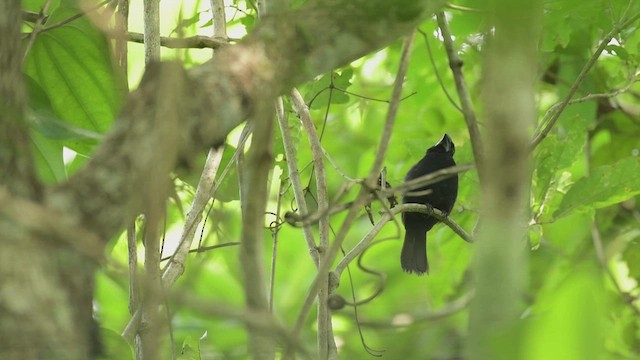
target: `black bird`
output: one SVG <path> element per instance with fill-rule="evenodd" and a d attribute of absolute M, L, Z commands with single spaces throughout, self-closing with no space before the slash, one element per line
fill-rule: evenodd
<path fill-rule="evenodd" d="M 435 218 L 421 213 L 410 212 L 401 214 L 406 232 L 401 254 L 401 266 L 404 271 L 420 275 L 429 271 L 426 249 L 426 233 L 439 221 Z M 447 214 L 451 212 L 457 197 L 458 185 L 458 178 L 457 174 L 438 182 L 408 192 L 403 198 L 403 203 L 412 203 L 427 204 Z M 453 141 L 446 133 L 437 144 L 427 150 L 425 156 L 411 168 L 405 177 L 405 181 L 411 180 L 442 169 L 456 165 L 453 156 L 455 152 L 455 147 Z M 427 190 L 432 190 L 427 194 L 420 194 Z"/>

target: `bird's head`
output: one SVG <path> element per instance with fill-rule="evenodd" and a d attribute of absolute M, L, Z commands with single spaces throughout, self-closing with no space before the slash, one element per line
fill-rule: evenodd
<path fill-rule="evenodd" d="M 445 153 L 450 155 L 453 156 L 455 152 L 455 146 L 451 138 L 446 134 L 444 134 L 437 144 L 427 150 L 427 153 Z"/>

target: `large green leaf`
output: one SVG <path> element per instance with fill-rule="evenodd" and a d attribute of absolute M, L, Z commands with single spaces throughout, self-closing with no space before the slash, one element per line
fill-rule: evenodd
<path fill-rule="evenodd" d="M 104 133 L 110 126 L 118 110 L 121 101 L 118 83 L 111 60 L 108 42 L 102 33 L 92 25 L 86 17 L 81 17 L 47 31 L 47 27 L 58 24 L 81 12 L 81 10 L 67 5 L 62 5 L 53 12 L 32 46 L 25 63 L 25 72 L 36 81 L 48 96 L 55 114 L 62 120 L 75 127 L 97 133 Z M 87 155 L 95 143 L 95 139 L 79 138 L 65 140 L 64 145 Z"/>
<path fill-rule="evenodd" d="M 640 194 L 640 177 L 636 175 L 640 173 L 640 157 L 629 157 L 618 162 L 612 165 L 606 165 L 593 169 L 590 176 L 580 179 L 572 186 L 564 197 L 559 207 L 552 216 L 556 219 L 567 215 L 577 211 L 579 212 L 603 207 L 623 201 Z"/>

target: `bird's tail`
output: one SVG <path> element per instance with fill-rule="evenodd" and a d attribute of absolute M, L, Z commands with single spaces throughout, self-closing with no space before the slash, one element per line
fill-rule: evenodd
<path fill-rule="evenodd" d="M 406 272 L 421 275 L 429 272 L 426 248 L 426 231 L 421 229 L 417 231 L 414 229 L 408 228 L 405 233 L 405 237 L 401 253 L 401 263 L 402 269 Z"/>

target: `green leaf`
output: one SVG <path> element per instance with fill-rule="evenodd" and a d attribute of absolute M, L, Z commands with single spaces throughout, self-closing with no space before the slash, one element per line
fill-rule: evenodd
<path fill-rule="evenodd" d="M 245 27 L 246 31 L 248 32 L 252 30 L 255 24 L 255 16 L 251 14 L 246 14 L 246 16 L 245 16 L 240 19 L 241 24 Z"/>
<path fill-rule="evenodd" d="M 111 59 L 108 42 L 101 32 L 92 25 L 86 17 L 80 17 L 61 26 L 41 32 L 33 44 L 25 63 L 25 72 L 38 83 L 50 100 L 53 111 L 63 121 L 75 127 L 97 133 L 103 133 L 109 129 L 120 106 L 121 99 L 120 91 L 123 87 L 118 85 L 121 79 L 116 76 Z M 61 6 L 54 11 L 49 18 L 45 27 L 57 24 L 81 12 L 81 10 L 70 6 Z M 64 145 L 84 154 L 88 154 L 96 143 L 95 139 L 81 136 L 64 141 Z"/>
<path fill-rule="evenodd" d="M 113 330 L 104 327 L 100 329 L 101 331 L 101 340 L 102 342 L 104 355 L 99 359 L 119 359 L 124 360 L 131 359 L 131 360 L 135 359 L 132 348 L 126 340 L 117 332 Z"/>
<path fill-rule="evenodd" d="M 177 358 L 180 360 L 200 360 L 201 358 L 199 348 L 199 342 L 191 337 L 187 337 L 184 341 L 180 353 Z"/>
<path fill-rule="evenodd" d="M 597 105 L 592 102 L 584 102 L 568 106 L 562 113 L 552 132 L 539 146 L 536 153 L 536 165 L 533 179 L 534 209 L 538 221 L 548 221 L 560 202 L 562 196 L 566 191 L 566 186 L 571 183 L 571 179 L 582 176 L 584 169 L 584 156 L 582 156 L 587 139 L 585 129 L 590 127 L 597 112 Z M 561 63 L 558 73 L 559 79 L 575 79 L 581 70 L 581 65 L 574 65 L 568 61 L 574 58 L 561 56 Z M 568 86 L 561 81 L 556 85 L 560 95 L 564 97 L 568 91 Z M 579 41 L 582 37 L 574 37 L 574 43 Z"/>
<path fill-rule="evenodd" d="M 47 0 L 22 0 L 21 3 L 23 10 L 27 11 L 38 12 L 42 9 Z M 59 5 L 60 1 L 61 0 L 54 0 L 50 2 L 49 9 L 54 9 Z"/>
<path fill-rule="evenodd" d="M 618 162 L 612 165 L 606 165 L 593 169 L 590 176 L 580 179 L 572 186 L 564 197 L 559 207 L 553 216 L 556 219 L 570 214 L 573 212 L 580 212 L 603 207 L 623 201 L 640 194 L 640 177 L 636 176 L 640 173 L 640 158 L 636 157 L 629 157 Z"/>
<path fill-rule="evenodd" d="M 639 281 L 640 279 L 640 241 L 631 241 L 626 249 L 623 254 L 623 260 L 627 265 L 629 273 L 629 276 Z"/>
<path fill-rule="evenodd" d="M 539 150 L 536 155 L 536 165 L 534 177 L 534 189 L 536 212 L 547 202 L 551 193 L 560 189 L 563 176 L 559 171 L 568 167 L 576 160 L 578 152 L 582 150 L 584 143 L 583 141 L 577 141 L 576 137 L 562 136 L 551 134 L 539 145 Z"/>
<path fill-rule="evenodd" d="M 348 89 L 351 84 L 351 79 L 353 75 L 353 70 L 349 67 L 338 72 L 334 72 L 328 75 L 323 75 L 314 82 L 310 86 L 304 97 L 306 102 L 309 103 L 312 109 L 324 109 L 329 101 L 333 104 L 346 104 L 349 100 L 349 95 L 343 92 L 343 91 Z"/>
<path fill-rule="evenodd" d="M 47 94 L 34 79 L 29 76 L 24 77 L 28 95 L 28 100 L 27 119 L 30 123 L 31 128 L 50 139 L 59 140 L 79 140 L 96 143 L 102 138 L 101 134 L 75 126 L 67 122 L 61 121 L 53 108 L 50 100 Z"/>
<path fill-rule="evenodd" d="M 58 141 L 49 139 L 36 132 L 32 132 L 30 136 L 34 151 L 34 158 L 37 165 L 36 170 L 39 178 L 45 182 L 51 184 L 60 182 L 67 179 L 65 166 L 63 160 L 63 145 Z"/>
<path fill-rule="evenodd" d="M 621 59 L 625 61 L 629 60 L 629 54 L 624 47 L 623 47 L 616 45 L 609 45 L 604 49 L 608 52 L 616 55 Z"/>

